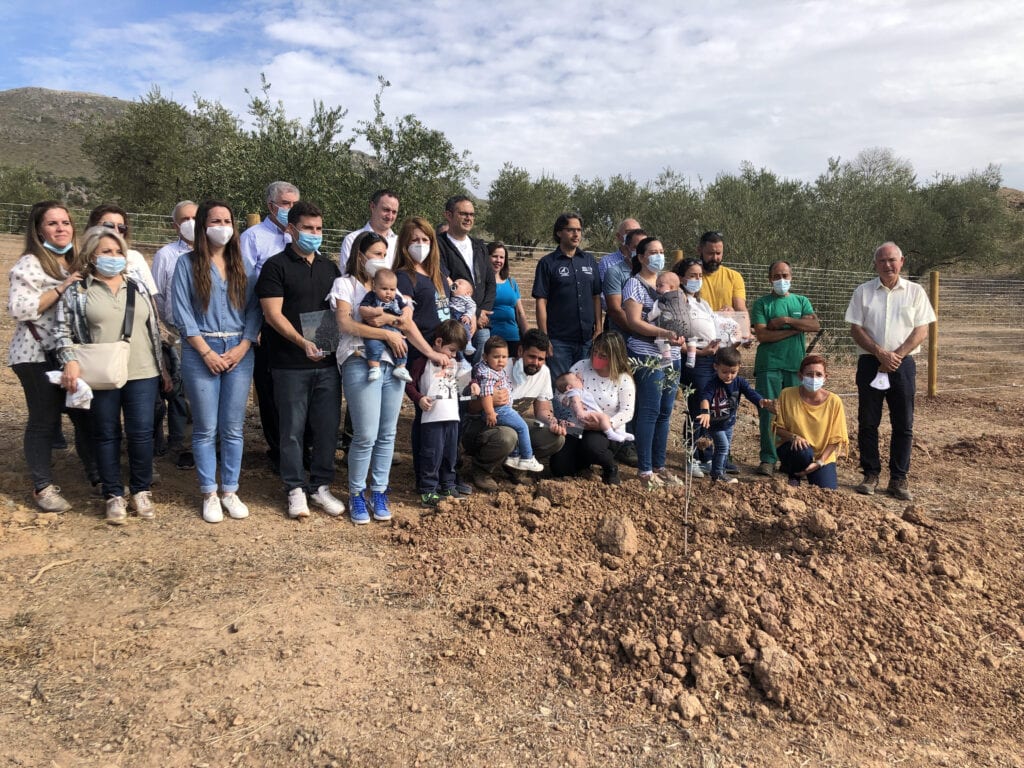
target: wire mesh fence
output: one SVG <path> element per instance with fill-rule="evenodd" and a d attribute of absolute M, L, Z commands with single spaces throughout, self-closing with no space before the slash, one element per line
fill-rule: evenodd
<path fill-rule="evenodd" d="M 940 275 L 938 313 L 938 391 L 1016 386 L 1024 380 L 1024 281 L 965 275 Z M 874 277 L 874 273 L 802 267 L 797 263 L 793 265 L 793 291 L 808 296 L 823 326 L 814 349 L 842 367 L 851 368 L 858 352 L 844 320 L 846 308 L 855 286 Z M 150 256 L 154 250 L 177 237 L 168 215 L 129 213 L 132 245 Z M 536 261 L 550 250 L 550 246 L 524 246 L 508 244 L 511 273 L 519 285 L 530 324 L 534 323 L 534 302 L 530 299 Z M 728 266 L 742 273 L 747 286 L 748 304 L 769 290 L 766 265 L 728 262 Z M 23 236 L 30 206 L 0 202 L 0 232 Z M 337 254 L 347 229 L 324 230 L 324 253 Z M 71 213 L 81 231 L 90 211 L 72 208 Z M 927 341 L 918 360 L 921 377 L 927 375 Z M 908 277 L 927 286 L 927 277 Z M 594 252 L 598 259 L 605 254 Z"/>

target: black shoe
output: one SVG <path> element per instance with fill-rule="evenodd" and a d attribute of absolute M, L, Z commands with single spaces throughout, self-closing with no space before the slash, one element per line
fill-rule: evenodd
<path fill-rule="evenodd" d="M 472 495 L 473 491 L 472 485 L 466 483 L 459 478 L 457 478 L 455 483 L 454 488 L 461 496 L 467 496 Z"/>
<path fill-rule="evenodd" d="M 638 467 L 638 456 L 634 442 L 625 442 L 620 444 L 620 447 L 615 451 L 614 455 L 617 461 L 621 463 L 634 468 Z"/>
<path fill-rule="evenodd" d="M 602 480 L 604 484 L 611 485 L 620 485 L 621 481 L 617 465 L 602 470 Z"/>
<path fill-rule="evenodd" d="M 730 460 L 727 460 L 725 464 L 725 470 L 726 474 L 735 475 L 740 475 L 740 470 L 738 466 Z"/>
<path fill-rule="evenodd" d="M 194 469 L 195 467 L 194 457 L 191 451 L 183 451 L 179 456 L 176 465 L 177 469 L 186 470 Z"/>

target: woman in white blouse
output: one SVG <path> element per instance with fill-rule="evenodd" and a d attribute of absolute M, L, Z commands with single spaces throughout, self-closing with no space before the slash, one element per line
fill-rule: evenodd
<path fill-rule="evenodd" d="M 47 359 L 55 354 L 54 330 L 57 306 L 66 289 L 82 276 L 69 270 L 74 256 L 75 229 L 68 209 L 58 201 L 43 201 L 32 206 L 26 231 L 25 253 L 11 270 L 8 309 L 17 326 L 10 344 L 8 362 L 21 382 L 25 394 L 28 416 L 25 429 L 23 449 L 33 484 L 36 504 L 45 512 L 64 512 L 72 506 L 62 495 L 60 488 L 51 483 L 51 452 L 54 435 L 59 428 L 66 393 L 56 384 L 51 384 L 46 377 L 46 371 L 60 369 L 59 363 Z M 76 449 L 94 486 L 99 482 L 90 436 L 88 411 L 70 408 L 68 412 L 74 425 Z"/>
<path fill-rule="evenodd" d="M 604 332 L 594 339 L 589 358 L 575 363 L 570 370 L 580 376 L 584 390 L 591 394 L 603 413 L 609 417 L 612 429 L 622 431 L 633 416 L 636 396 L 636 389 L 629 367 L 624 339 L 617 332 Z M 620 480 L 616 461 L 610 449 L 609 439 L 601 429 L 595 414 L 587 414 L 581 419 L 585 430 L 580 438 L 567 437 L 562 449 L 550 458 L 551 473 L 556 477 L 575 475 L 585 471 L 595 464 L 601 467 L 603 481 L 607 484 L 618 484 Z"/>

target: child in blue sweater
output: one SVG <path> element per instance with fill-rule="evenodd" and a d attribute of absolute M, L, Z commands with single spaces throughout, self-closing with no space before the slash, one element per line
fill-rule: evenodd
<path fill-rule="evenodd" d="M 756 392 L 743 377 L 738 376 L 741 360 L 739 352 L 733 347 L 724 347 L 716 352 L 714 364 L 715 375 L 700 394 L 701 399 L 697 421 L 709 431 L 714 444 L 711 479 L 731 484 L 739 481 L 725 474 L 725 464 L 729 453 L 741 395 L 759 407 L 774 413 L 774 403 Z"/>

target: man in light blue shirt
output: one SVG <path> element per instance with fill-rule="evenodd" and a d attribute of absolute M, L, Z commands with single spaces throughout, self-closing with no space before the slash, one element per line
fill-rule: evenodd
<path fill-rule="evenodd" d="M 240 235 L 240 247 L 248 272 L 255 272 L 257 276 L 263 265 L 270 257 L 284 251 L 285 247 L 290 241 L 286 235 L 288 213 L 294 203 L 299 201 L 300 193 L 297 187 L 285 181 L 275 181 L 268 185 L 266 192 L 266 202 L 269 213 L 259 225 L 247 229 Z"/>
<path fill-rule="evenodd" d="M 283 252 L 291 240 L 286 234 L 288 223 L 288 214 L 294 204 L 300 200 L 300 190 L 294 185 L 284 181 L 275 181 L 268 185 L 265 197 L 269 213 L 260 224 L 247 229 L 240 236 L 241 252 L 251 279 L 256 281 L 263 266 L 271 257 Z M 278 471 L 280 458 L 279 443 L 279 419 L 275 399 L 269 358 L 266 346 L 260 342 L 255 348 L 253 381 L 258 403 L 262 430 L 267 444 L 267 455 L 275 472 Z"/>
<path fill-rule="evenodd" d="M 163 246 L 155 253 L 152 264 L 152 272 L 158 291 L 156 298 L 157 307 L 162 321 L 169 326 L 174 326 L 173 307 L 173 298 L 171 294 L 171 283 L 178 258 L 183 254 L 192 250 L 194 239 L 194 227 L 197 205 L 191 199 L 177 203 L 172 212 L 172 222 L 179 236 L 176 240 Z"/>

